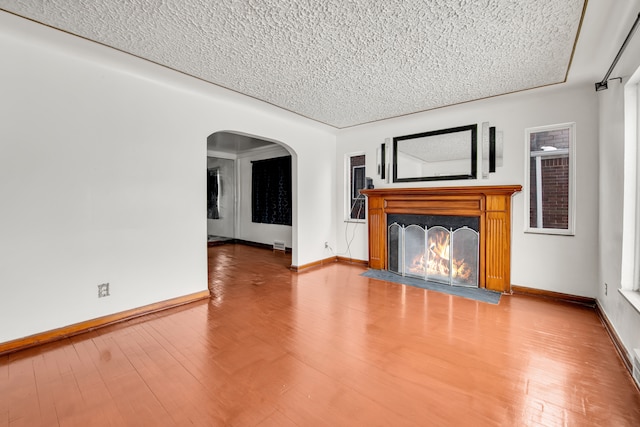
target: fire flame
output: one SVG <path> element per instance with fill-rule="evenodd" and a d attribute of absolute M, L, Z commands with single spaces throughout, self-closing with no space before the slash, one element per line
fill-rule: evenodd
<path fill-rule="evenodd" d="M 434 275 L 449 276 L 450 243 L 449 234 L 448 232 L 440 231 L 430 233 L 427 245 L 427 250 L 429 254 L 429 260 L 427 266 L 427 274 Z"/>
<path fill-rule="evenodd" d="M 427 245 L 427 252 L 419 254 L 413 259 L 408 267 L 410 272 L 417 275 L 424 275 L 426 270 L 426 275 L 449 277 L 449 276 L 460 281 L 472 281 L 473 268 L 463 259 L 458 259 L 454 258 L 450 264 L 450 233 L 438 230 L 429 234 Z"/>

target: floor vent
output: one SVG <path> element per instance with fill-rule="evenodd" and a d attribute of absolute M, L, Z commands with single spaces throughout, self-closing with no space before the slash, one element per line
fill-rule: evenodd
<path fill-rule="evenodd" d="M 286 250 L 284 241 L 279 241 L 277 240 L 273 242 L 273 249 L 275 250 L 284 251 Z"/>
<path fill-rule="evenodd" d="M 633 378 L 638 386 L 639 389 L 640 387 L 640 348 L 636 348 L 633 352 Z"/>

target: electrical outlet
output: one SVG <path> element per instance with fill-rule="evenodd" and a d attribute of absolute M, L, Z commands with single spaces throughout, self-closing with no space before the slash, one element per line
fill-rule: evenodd
<path fill-rule="evenodd" d="M 604 286 L 604 292 L 605 296 L 607 296 L 608 290 L 608 285 L 605 281 Z"/>
<path fill-rule="evenodd" d="M 108 283 L 99 284 L 98 287 L 98 298 L 100 298 L 110 296 L 109 291 L 109 283 L 107 282 Z"/>
<path fill-rule="evenodd" d="M 324 245 L 325 249 L 329 247 L 328 242 L 324 242 L 326 243 Z"/>

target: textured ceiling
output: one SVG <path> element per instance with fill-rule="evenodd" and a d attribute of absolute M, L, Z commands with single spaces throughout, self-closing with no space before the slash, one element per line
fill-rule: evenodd
<path fill-rule="evenodd" d="M 1 9 L 103 44 L 267 102 L 315 120 L 340 128 L 473 100 L 565 81 L 583 12 L 584 0 L 219 0 L 136 0 L 118 1 L 96 0 L 0 0 Z"/>

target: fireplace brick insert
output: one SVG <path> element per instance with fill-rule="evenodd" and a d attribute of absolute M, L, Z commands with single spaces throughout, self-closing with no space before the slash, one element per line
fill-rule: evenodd
<path fill-rule="evenodd" d="M 511 196 L 523 188 L 519 185 L 500 186 L 450 187 L 416 188 L 391 188 L 362 190 L 368 199 L 369 268 L 387 270 L 387 216 L 392 214 L 407 215 L 441 215 L 477 217 L 479 225 L 479 268 L 478 287 L 510 294 L 511 288 L 510 278 L 511 230 Z"/>

